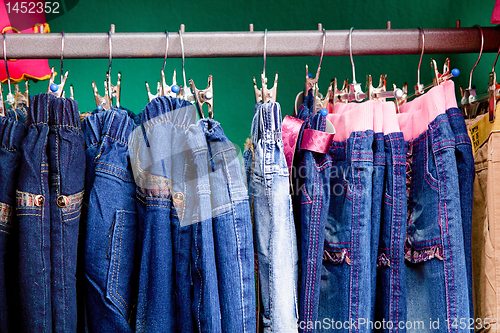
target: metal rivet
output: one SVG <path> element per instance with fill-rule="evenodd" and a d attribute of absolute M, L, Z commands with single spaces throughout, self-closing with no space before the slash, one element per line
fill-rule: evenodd
<path fill-rule="evenodd" d="M 39 207 L 43 206 L 44 203 L 44 199 L 45 200 L 43 195 L 36 195 L 34 198 L 34 202 L 37 207 Z"/>
<path fill-rule="evenodd" d="M 66 196 L 62 195 L 58 197 L 56 202 L 59 207 L 62 208 L 67 207 L 65 206 L 69 205 L 69 200 Z"/>

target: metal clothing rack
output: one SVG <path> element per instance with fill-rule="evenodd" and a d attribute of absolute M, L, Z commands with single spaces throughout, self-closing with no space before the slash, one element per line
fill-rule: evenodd
<path fill-rule="evenodd" d="M 185 52 L 185 57 L 198 58 L 225 57 L 263 57 L 264 32 L 253 31 L 251 24 L 249 32 L 182 32 Z M 352 50 L 354 55 L 378 55 L 421 54 L 421 36 L 418 29 L 354 30 L 352 36 Z M 477 27 L 464 28 L 425 29 L 425 54 L 478 53 L 481 45 L 481 33 Z M 267 56 L 320 56 L 324 32 L 320 29 L 312 31 L 267 31 Z M 42 58 L 57 59 L 61 57 L 61 43 L 62 35 L 58 33 L 49 33 L 45 34 L 6 34 L 6 53 L 8 58 Z M 163 58 L 165 54 L 166 33 L 112 33 L 112 58 Z M 65 33 L 64 48 L 64 59 L 109 58 L 108 33 Z M 323 55 L 349 55 L 348 30 L 327 30 Z M 484 52 L 497 52 L 500 44 L 500 26 L 498 27 L 484 27 Z M 170 31 L 168 58 L 181 58 L 181 49 L 179 33 Z"/>

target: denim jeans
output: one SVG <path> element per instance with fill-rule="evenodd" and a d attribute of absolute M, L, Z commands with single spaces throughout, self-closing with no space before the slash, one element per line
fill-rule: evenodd
<path fill-rule="evenodd" d="M 137 196 L 139 215 L 139 248 L 141 253 L 140 266 L 137 323 L 137 332 L 197 332 L 221 332 L 221 321 L 215 262 L 214 237 L 212 227 L 209 183 L 207 165 L 208 151 L 202 128 L 195 123 L 196 115 L 194 107 L 188 102 L 176 98 L 160 97 L 149 102 L 142 114 L 142 124 L 129 139 L 135 176 L 138 183 Z"/>
<path fill-rule="evenodd" d="M 373 130 L 367 130 L 363 132 L 352 132 L 347 140 L 342 142 L 332 142 L 328 153 L 324 154 L 302 151 L 299 156 L 298 187 L 300 191 L 296 195 L 296 207 L 301 207 L 300 214 L 296 214 L 301 243 L 300 254 L 301 265 L 300 292 L 300 318 L 299 327 L 302 332 L 317 332 L 316 321 L 321 321 L 323 331 L 329 331 L 338 322 L 346 323 L 355 322 L 357 331 L 369 331 L 367 324 L 357 325 L 364 319 L 371 318 L 373 291 L 370 262 L 371 254 L 372 185 L 373 177 Z M 306 96 L 299 112 L 299 117 L 305 120 L 305 128 L 325 131 L 325 117 L 318 113 L 312 117 L 309 112 L 312 105 L 312 96 Z"/>
<path fill-rule="evenodd" d="M 51 285 L 53 328 L 54 332 L 76 332 L 77 326 L 77 304 L 76 281 L 77 251 L 79 225 L 83 196 L 85 169 L 85 162 L 84 139 L 80 121 L 77 103 L 73 99 L 56 98 L 52 103 L 49 121 L 48 150 L 48 157 L 50 177 L 50 241 L 51 247 L 50 254 L 52 270 Z"/>
<path fill-rule="evenodd" d="M 433 322 L 438 332 L 462 332 L 469 331 L 468 319 L 470 315 L 468 277 L 464 249 L 464 237 L 460 204 L 460 189 L 455 151 L 455 137 L 446 114 L 442 112 L 428 126 L 428 130 L 412 141 L 408 142 L 407 173 L 408 208 L 407 236 L 405 246 L 407 298 L 407 319 L 412 322 L 423 321 L 426 328 Z M 406 331 L 418 331 L 415 327 Z M 467 320 L 467 325 L 463 326 L 463 320 Z"/>
<path fill-rule="evenodd" d="M 14 218 L 15 200 L 15 192 L 18 178 L 21 159 L 21 145 L 26 133 L 26 127 L 22 124 L 8 117 L 0 117 L 0 305 L 0 332 L 9 332 L 9 323 L 11 326 L 10 331 L 14 332 L 19 330 L 14 326 L 16 315 L 16 311 L 15 302 L 18 298 L 16 290 L 17 273 L 16 268 L 17 264 L 16 245 L 18 232 Z"/>
<path fill-rule="evenodd" d="M 137 213 L 135 199 L 135 185 L 128 156 L 127 138 L 134 128 L 133 122 L 125 113 L 112 110 L 107 110 L 88 116 L 82 123 L 86 146 L 87 175 L 85 187 L 84 205 L 87 209 L 86 219 L 81 221 L 85 226 L 85 272 L 87 325 L 89 332 L 133 332 L 137 278 L 136 250 L 137 234 Z"/>
<path fill-rule="evenodd" d="M 378 132 L 373 135 L 373 167 L 372 190 L 372 201 L 371 234 L 370 254 L 371 284 L 373 289 L 372 294 L 370 318 L 374 318 L 376 309 L 376 294 L 375 289 L 377 281 L 377 266 L 376 264 L 378 256 L 380 237 L 380 231 L 382 223 L 382 218 L 384 202 L 384 186 L 386 178 L 386 160 L 384 140 L 384 133 Z"/>
<path fill-rule="evenodd" d="M 295 229 L 293 222 L 293 214 L 289 192 L 289 174 L 283 150 L 283 144 L 281 134 L 281 110 L 278 103 L 257 103 L 255 108 L 251 134 L 251 144 L 244 153 L 250 199 L 255 232 L 256 251 L 258 255 L 259 287 L 263 308 L 261 319 L 264 332 L 298 332 L 293 328 L 298 319 L 297 273 L 297 263 L 298 259 Z"/>
<path fill-rule="evenodd" d="M 464 240 L 464 250 L 468 282 L 470 315 L 468 318 L 474 318 L 473 300 L 473 296 L 472 292 L 473 288 L 472 273 L 472 216 L 473 194 L 473 187 L 475 175 L 475 166 L 471 140 L 468 134 L 466 124 L 461 112 L 458 108 L 451 108 L 446 111 L 450 125 L 455 137 L 455 152 L 457 164 L 459 182 L 460 198 L 460 203 Z"/>
<path fill-rule="evenodd" d="M 38 94 L 31 99 L 29 114 L 26 121 L 28 128 L 27 134 L 21 146 L 21 162 L 19 176 L 16 191 L 16 212 L 19 228 L 19 252 L 18 257 L 20 321 L 21 325 L 21 331 L 32 332 L 52 332 L 51 280 L 52 276 L 51 268 L 50 199 L 48 158 L 49 114 L 55 96 L 46 94 Z"/>
<path fill-rule="evenodd" d="M 406 314 L 406 283 L 404 259 L 404 246 L 406 235 L 406 213 L 407 209 L 406 176 L 406 145 L 402 132 L 396 132 L 384 135 L 386 167 L 385 181 L 382 186 L 383 192 L 383 202 L 381 216 L 382 217 L 378 258 L 376 262 L 377 272 L 376 304 L 375 311 L 375 322 L 392 322 L 379 331 L 389 332 L 396 331 L 405 332 Z"/>
<path fill-rule="evenodd" d="M 212 205 L 214 240 L 218 281 L 218 287 L 222 320 L 222 332 L 256 332 L 254 257 L 252 226 L 248 193 L 234 145 L 226 137 L 219 123 L 211 119 L 202 119 L 201 124 L 205 134 L 209 152 L 209 168 L 210 184 L 212 195 Z"/>

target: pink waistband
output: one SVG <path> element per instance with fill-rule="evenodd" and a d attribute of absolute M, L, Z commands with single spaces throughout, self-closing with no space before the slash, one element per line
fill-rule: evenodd
<path fill-rule="evenodd" d="M 361 103 L 339 103 L 335 105 L 335 113 L 328 114 L 327 118 L 331 121 L 336 131 L 333 141 L 343 141 L 347 140 L 352 132 L 372 130 L 376 133 L 382 133 L 387 134 L 400 131 L 394 103 L 373 100 Z"/>
<path fill-rule="evenodd" d="M 401 106 L 400 111 L 401 113 L 397 115 L 399 126 L 403 133 L 405 140 L 413 140 L 428 129 L 428 125 L 439 115 L 445 113 L 448 108 L 457 107 L 455 95 L 455 90 L 453 81 L 448 81 L 443 84 L 432 88 L 428 92 Z"/>

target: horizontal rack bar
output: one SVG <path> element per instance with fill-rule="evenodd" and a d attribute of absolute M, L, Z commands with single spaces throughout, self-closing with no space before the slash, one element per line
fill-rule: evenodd
<path fill-rule="evenodd" d="M 264 31 L 250 31 L 248 32 L 186 32 L 182 34 L 186 58 L 236 57 L 263 57 Z M 352 34 L 352 50 L 354 55 L 379 55 L 420 54 L 422 40 L 418 29 L 389 29 L 387 30 L 354 30 Z M 425 54 L 478 53 L 481 45 L 481 35 L 478 28 L 425 29 Z M 321 52 L 323 33 L 317 30 L 311 31 L 267 31 L 267 56 L 319 56 Z M 44 58 L 55 59 L 61 57 L 61 33 L 35 34 L 14 34 L 10 33 L 5 35 L 7 58 Z M 165 53 L 165 33 L 112 33 L 112 58 L 163 58 Z M 64 48 L 64 59 L 109 58 L 108 33 L 65 33 Z M 327 30 L 324 54 L 328 56 L 349 54 L 348 30 Z M 484 52 L 497 52 L 500 45 L 500 27 L 484 27 Z M 170 32 L 168 58 L 181 58 L 180 38 L 178 32 Z"/>

